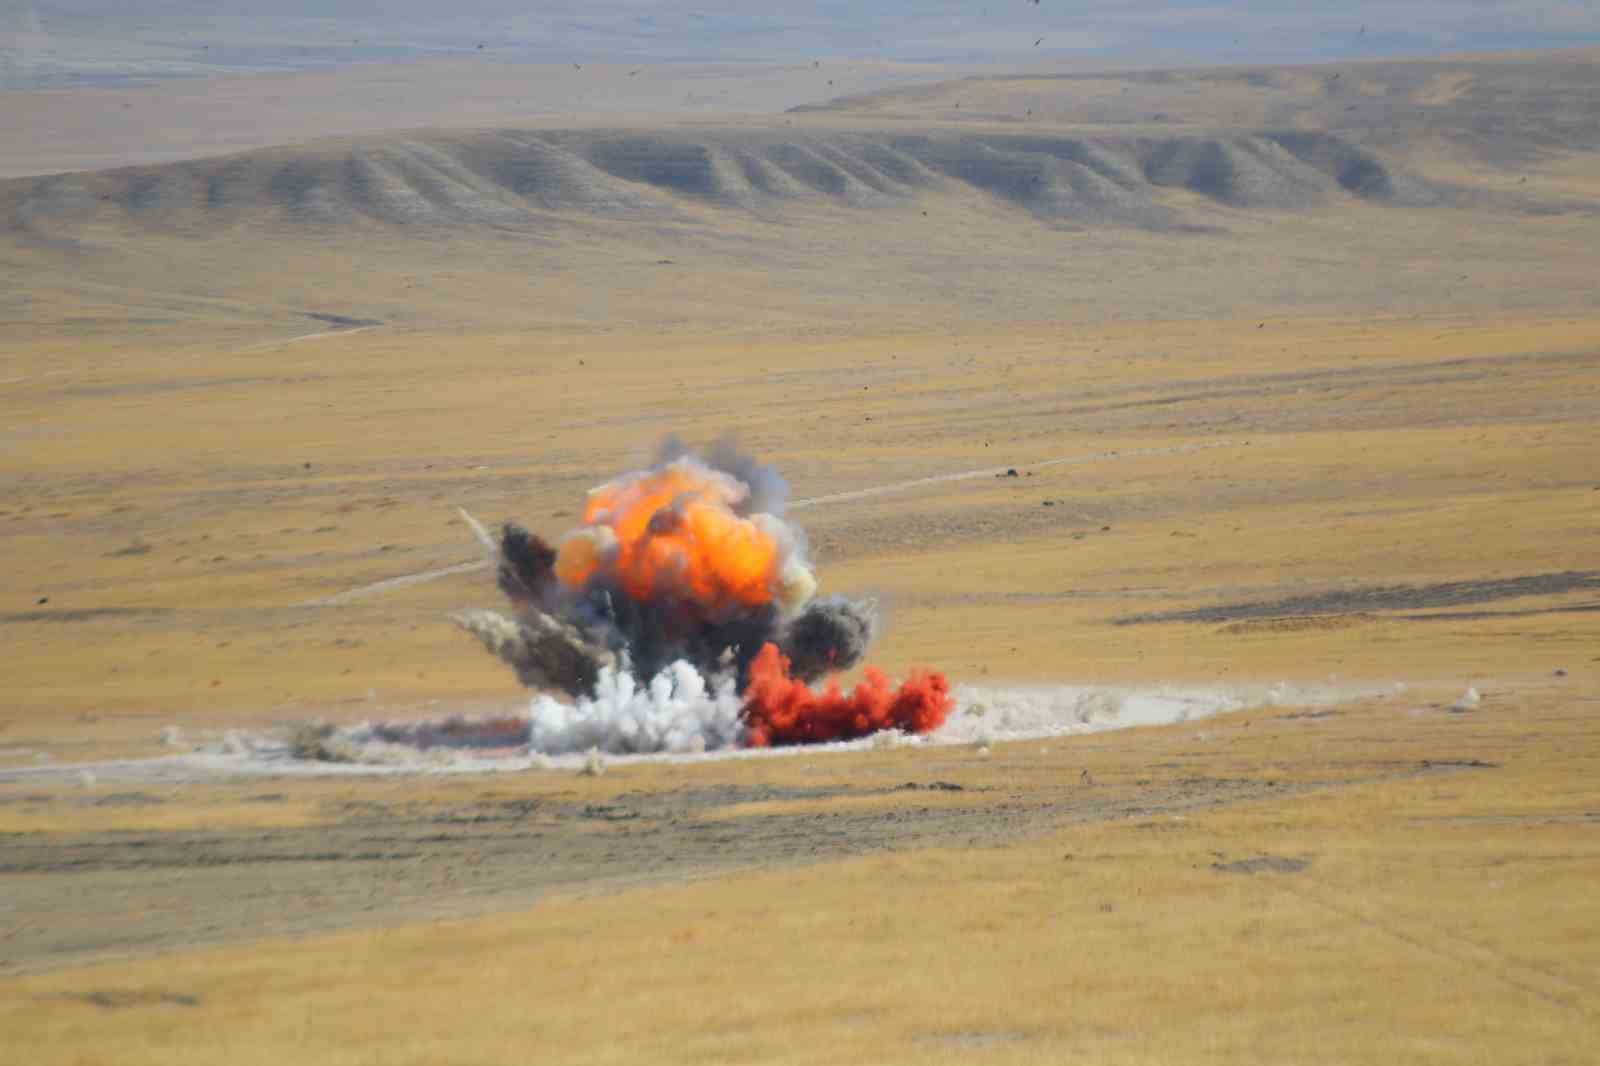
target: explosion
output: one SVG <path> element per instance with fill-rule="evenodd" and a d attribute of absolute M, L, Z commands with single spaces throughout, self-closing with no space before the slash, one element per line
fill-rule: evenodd
<path fill-rule="evenodd" d="M 802 533 L 781 518 L 787 486 L 780 476 L 722 440 L 701 456 L 670 437 L 653 466 L 590 490 L 580 525 L 553 547 L 514 521 L 504 524 L 497 539 L 464 515 L 497 560 L 497 583 L 514 608 L 510 616 L 483 610 L 461 612 L 454 619 L 515 670 L 520 682 L 538 692 L 531 709 L 530 744 L 549 755 L 595 748 L 615 752 L 690 751 L 738 745 L 758 747 L 848 739 L 887 729 L 921 733 L 939 727 L 952 707 L 947 682 L 939 673 L 919 672 L 897 688 L 875 669 L 847 696 L 832 680 L 817 694 L 807 684 L 859 664 L 876 633 L 877 617 L 873 603 L 818 597 Z"/>

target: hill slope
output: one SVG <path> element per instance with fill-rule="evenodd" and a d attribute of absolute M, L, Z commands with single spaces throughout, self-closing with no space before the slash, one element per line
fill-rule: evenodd
<path fill-rule="evenodd" d="M 1172 134 L 1197 130 L 1246 129 L 1313 131 L 1360 144 L 1364 149 L 1410 159 L 1443 149 L 1496 165 L 1524 164 L 1544 154 L 1600 150 L 1600 49 L 1578 49 L 1516 55 L 1458 56 L 1427 60 L 1353 62 L 1297 67 L 1253 67 L 977 77 L 859 94 L 795 110 L 868 120 L 1019 123 L 1086 128 L 1143 128 Z"/>
<path fill-rule="evenodd" d="M 685 201 L 721 208 L 768 212 L 794 200 L 867 208 L 903 203 L 928 190 L 976 191 L 1048 219 L 1168 228 L 1181 224 L 1182 213 L 1161 200 L 1165 190 L 1186 190 L 1218 204 L 1241 208 L 1298 209 L 1347 195 L 1374 202 L 1425 205 L 1447 201 L 1453 193 L 1410 176 L 1347 141 L 1326 134 L 1286 131 L 1176 136 L 1028 134 L 998 131 L 907 128 L 869 131 L 744 127 L 643 132 L 495 130 L 367 138 L 158 166 L 0 183 L 9 224 L 23 232 L 67 237 L 81 223 L 126 220 L 166 225 L 228 225 L 245 213 L 265 212 L 280 221 L 323 226 L 367 219 L 397 225 L 531 226 L 550 212 L 633 218 L 672 212 Z"/>
<path fill-rule="evenodd" d="M 0 294 L 0 333 L 105 325 L 143 330 L 178 324 L 304 332 L 306 319 L 416 325 L 648 324 L 1064 319 L 1587 307 L 1600 220 L 1599 84 L 1583 53 L 1406 64 L 970 80 L 859 97 L 784 117 L 562 129 L 515 127 L 378 133 L 181 162 L 0 181 L 0 263 L 28 286 Z M 1381 106 L 1396 125 L 1362 127 L 1355 116 Z"/>

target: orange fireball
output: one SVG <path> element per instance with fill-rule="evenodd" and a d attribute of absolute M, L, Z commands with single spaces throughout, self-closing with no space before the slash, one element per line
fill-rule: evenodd
<path fill-rule="evenodd" d="M 711 611 L 722 608 L 759 606 L 784 597 L 802 573 L 808 592 L 810 579 L 780 533 L 782 523 L 768 515 L 743 516 L 736 510 L 747 498 L 747 488 L 738 480 L 685 458 L 648 472 L 592 489 L 580 528 L 563 541 L 554 570 L 567 587 L 579 588 L 598 576 L 612 580 L 634 601 L 650 601 L 669 594 Z"/>

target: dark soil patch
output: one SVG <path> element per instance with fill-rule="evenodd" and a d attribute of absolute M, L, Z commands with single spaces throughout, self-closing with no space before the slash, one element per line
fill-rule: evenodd
<path fill-rule="evenodd" d="M 126 618 L 170 614 L 170 609 L 158 608 L 107 607 L 103 608 L 87 608 L 25 611 L 0 614 L 0 623 L 45 622 L 67 623 L 112 618 Z"/>
<path fill-rule="evenodd" d="M 1254 781 L 1195 778 L 1140 790 L 1062 788 L 1055 793 L 998 805 L 920 804 L 910 795 L 904 804 L 749 814 L 730 820 L 714 816 L 718 808 L 769 800 L 847 798 L 906 793 L 901 786 L 793 788 L 728 785 L 618 795 L 602 803 L 541 797 L 440 806 L 420 802 L 333 804 L 339 820 L 308 827 L 6 835 L 0 842 L 0 897 L 31 918 L 6 940 L 0 975 L 219 943 L 525 908 L 551 892 L 598 893 L 740 869 L 786 867 L 845 857 L 932 846 L 988 847 L 1074 822 L 1151 817 L 1263 798 L 1282 791 Z M 956 794 L 959 783 L 935 780 L 911 791 Z"/>
<path fill-rule="evenodd" d="M 1129 625 L 1156 622 L 1234 622 L 1253 619 L 1288 619 L 1309 616 L 1346 615 L 1384 611 L 1433 609 L 1536 596 L 1551 596 L 1600 588 L 1600 571 L 1567 571 L 1510 578 L 1417 585 L 1390 585 L 1338 590 L 1272 600 L 1245 602 L 1182 610 L 1131 615 L 1116 619 L 1114 624 Z"/>
<path fill-rule="evenodd" d="M 1310 860 L 1267 855 L 1255 858 L 1225 862 L 1219 861 L 1212 864 L 1212 868 L 1220 872 L 1251 875 L 1266 872 L 1291 874 L 1301 872 L 1310 866 Z"/>
<path fill-rule="evenodd" d="M 165 1005 L 187 1007 L 200 1006 L 201 1000 L 200 996 L 184 993 L 170 993 L 153 990 L 97 990 L 70 997 L 103 1009 L 121 1009 L 144 1006 L 160 1006 Z"/>

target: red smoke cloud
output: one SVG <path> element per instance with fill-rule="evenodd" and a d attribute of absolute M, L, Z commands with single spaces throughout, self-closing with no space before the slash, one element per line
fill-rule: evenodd
<path fill-rule="evenodd" d="M 767 643 L 751 663 L 743 713 L 747 729 L 745 744 L 755 748 L 853 739 L 891 728 L 921 735 L 941 726 L 952 708 L 948 682 L 941 673 L 917 670 L 897 689 L 883 673 L 869 666 L 862 681 L 847 696 L 833 680 L 821 693 L 814 693 L 806 684 L 789 676 L 789 661 L 774 644 Z"/>

